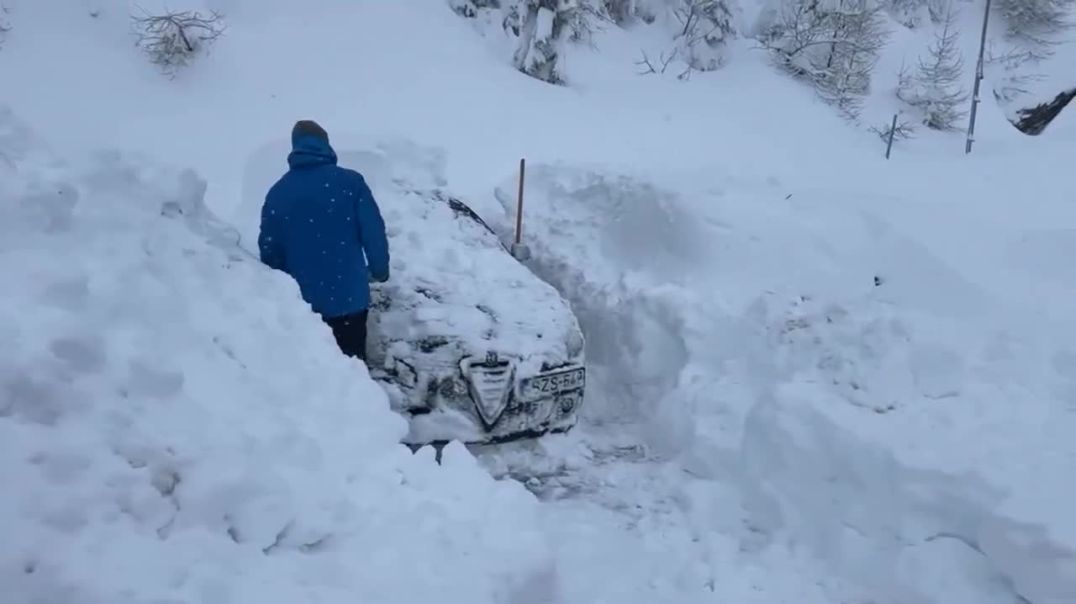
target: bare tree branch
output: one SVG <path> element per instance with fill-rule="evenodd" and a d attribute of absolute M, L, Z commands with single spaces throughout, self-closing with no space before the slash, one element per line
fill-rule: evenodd
<path fill-rule="evenodd" d="M 679 49 L 674 49 L 667 57 L 664 52 L 660 52 L 658 60 L 659 65 L 655 65 L 646 52 L 642 52 L 642 58 L 639 60 L 634 63 L 643 70 L 637 73 L 641 75 L 658 74 L 664 74 L 667 70 L 671 62 L 676 59 Z"/>
<path fill-rule="evenodd" d="M 822 99 L 835 106 L 849 119 L 856 120 L 863 97 L 869 92 L 871 75 L 888 35 L 879 5 L 869 0 L 842 0 L 825 4 L 812 0 L 786 0 L 777 20 L 760 38 L 761 45 L 770 50 L 778 66 L 793 75 L 809 82 Z"/>
<path fill-rule="evenodd" d="M 142 16 L 131 16 L 137 39 L 136 45 L 148 55 L 151 61 L 171 76 L 175 70 L 188 64 L 194 55 L 206 48 L 220 37 L 225 31 L 222 15 L 214 10 L 207 17 L 196 11 L 169 12 L 162 14 L 151 14 L 139 6 Z"/>
<path fill-rule="evenodd" d="M 870 126 L 869 131 L 875 133 L 881 138 L 883 142 L 888 142 L 890 134 L 892 131 L 894 140 L 900 140 L 912 138 L 914 134 L 915 128 L 913 124 L 907 121 L 901 120 L 894 129 L 891 123 L 887 122 L 882 126 Z"/>

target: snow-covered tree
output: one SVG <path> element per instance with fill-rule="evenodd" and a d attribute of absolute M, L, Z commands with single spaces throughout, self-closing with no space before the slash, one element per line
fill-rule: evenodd
<path fill-rule="evenodd" d="M 522 72 L 549 83 L 563 83 L 558 68 L 566 43 L 588 40 L 595 27 L 594 21 L 601 19 L 609 20 L 603 0 L 448 0 L 449 6 L 459 15 L 470 18 L 482 16 L 487 23 L 499 21 L 504 32 L 517 39 L 516 49 L 513 56 L 513 63 Z"/>
<path fill-rule="evenodd" d="M 205 15 L 196 11 L 172 11 L 155 14 L 140 9 L 140 13 L 131 17 L 137 40 L 137 46 L 147 54 L 152 62 L 171 75 L 175 70 L 188 64 L 194 56 L 204 51 L 223 34 L 225 28 L 221 14 L 215 12 Z"/>
<path fill-rule="evenodd" d="M 557 62 L 562 53 L 563 43 L 569 35 L 568 26 L 575 16 L 572 12 L 579 10 L 578 3 L 572 0 L 521 0 L 511 8 L 514 12 L 511 19 L 518 24 L 514 28 L 518 36 L 518 44 L 513 59 L 516 68 L 533 77 L 551 83 L 562 83 L 562 78 L 557 68 Z"/>
<path fill-rule="evenodd" d="M 671 11 L 680 26 L 675 38 L 681 55 L 691 69 L 704 71 L 714 70 L 724 63 L 723 50 L 728 41 L 736 33 L 733 10 L 730 6 L 730 0 L 672 0 Z"/>
<path fill-rule="evenodd" d="M 914 74 L 902 69 L 897 92 L 898 98 L 923 112 L 923 123 L 930 128 L 938 130 L 951 130 L 966 113 L 960 109 L 968 97 L 962 85 L 963 73 L 963 62 L 958 43 L 959 35 L 956 29 L 955 15 L 951 8 L 946 12 L 941 32 L 935 35 L 934 41 L 928 50 L 928 59 L 920 58 L 918 68 Z"/>
<path fill-rule="evenodd" d="M 884 0 L 885 8 L 894 19 L 906 27 L 914 29 L 930 22 L 937 23 L 941 22 L 945 13 L 945 0 Z"/>
<path fill-rule="evenodd" d="M 994 9 L 1004 17 L 1009 36 L 1019 40 L 1037 45 L 1049 45 L 1054 42 L 1053 37 L 1069 29 L 1072 25 L 1072 12 L 1076 0 L 998 0 Z"/>
<path fill-rule="evenodd" d="M 872 72 L 888 35 L 881 6 L 873 0 L 786 0 L 773 23 L 760 36 L 761 43 L 772 52 L 775 60 L 781 68 L 811 83 L 821 98 L 839 108 L 847 118 L 857 119 L 863 96 L 869 92 Z"/>

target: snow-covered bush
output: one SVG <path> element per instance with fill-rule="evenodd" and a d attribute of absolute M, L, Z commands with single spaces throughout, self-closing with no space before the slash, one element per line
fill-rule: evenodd
<path fill-rule="evenodd" d="M 739 6 L 735 0 L 654 0 L 643 9 L 635 5 L 636 14 L 643 14 L 647 22 L 657 24 L 667 30 L 672 43 L 669 49 L 661 52 L 655 57 L 644 51 L 636 64 L 640 74 L 665 74 L 671 67 L 680 79 L 688 79 L 694 71 L 710 71 L 720 68 L 725 62 L 725 50 L 729 41 L 737 35 L 737 21 Z"/>
<path fill-rule="evenodd" d="M 224 33 L 225 28 L 222 15 L 215 11 L 207 15 L 194 11 L 170 11 L 159 14 L 152 14 L 140 8 L 140 14 L 131 15 L 134 31 L 137 37 L 137 46 L 148 55 L 150 60 L 168 74 L 174 74 L 177 69 L 186 66 L 194 57 L 203 52 Z"/>
<path fill-rule="evenodd" d="M 488 21 L 500 23 L 502 31 L 516 40 L 512 61 L 516 68 L 526 74 L 546 82 L 557 84 L 563 83 L 558 63 L 562 56 L 565 44 L 589 39 L 594 27 L 593 20 L 605 17 L 603 5 L 597 0 L 448 0 L 450 7 L 460 16 L 471 18 L 486 16 Z"/>
<path fill-rule="evenodd" d="M 736 34 L 735 17 L 733 0 L 673 0 L 670 10 L 680 25 L 679 31 L 675 37 L 678 47 L 689 67 L 694 70 L 709 71 L 716 69 L 724 63 L 723 50 L 728 41 Z"/>
<path fill-rule="evenodd" d="M 564 42 L 571 36 L 573 23 L 577 28 L 579 16 L 575 13 L 581 10 L 578 0 L 521 0 L 511 7 L 511 16 L 512 28 L 518 37 L 518 45 L 512 60 L 517 69 L 533 77 L 551 83 L 562 83 L 562 78 L 558 70 L 557 62 L 561 56 Z"/>
<path fill-rule="evenodd" d="M 870 91 L 871 75 L 888 35 L 881 7 L 873 0 L 786 0 L 778 12 L 775 20 L 760 36 L 761 43 L 771 51 L 776 62 L 782 69 L 811 83 L 820 97 L 839 108 L 846 117 L 857 118 L 863 97 Z"/>
<path fill-rule="evenodd" d="M 414 455 L 398 442 L 407 429 L 360 363 L 340 355 L 329 329 L 302 301 L 294 281 L 242 252 L 231 229 L 216 221 L 201 199 L 207 185 L 191 172 L 177 173 L 113 153 L 100 154 L 83 166 L 56 162 L 9 113 L 0 110 L 0 272 L 11 286 L 0 288 L 0 501 L 0 579 L 5 603 L 145 604 L 151 602 L 215 602 L 235 604 L 278 602 L 521 602 L 537 577 L 555 580 L 538 527 L 536 500 L 518 483 L 493 481 L 462 446 L 448 446 L 439 466 L 428 448 Z"/>
<path fill-rule="evenodd" d="M 898 98 L 923 114 L 922 122 L 932 130 L 952 130 L 957 126 L 956 122 L 966 114 L 961 108 L 968 97 L 963 87 L 963 63 L 958 42 L 959 33 L 956 29 L 955 15 L 951 9 L 946 12 L 943 27 L 929 48 L 927 61 L 920 58 L 917 70 L 913 74 L 904 69 L 900 74 L 897 94 Z"/>

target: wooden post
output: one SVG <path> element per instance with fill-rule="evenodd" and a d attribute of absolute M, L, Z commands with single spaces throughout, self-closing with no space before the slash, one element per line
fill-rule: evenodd
<path fill-rule="evenodd" d="M 898 114 L 895 113 L 892 120 L 891 129 L 888 136 L 887 146 L 885 156 L 887 160 L 890 158 L 890 154 L 895 134 L 896 126 L 897 126 Z"/>
<path fill-rule="evenodd" d="M 517 246 L 521 243 L 522 227 L 523 198 L 524 194 L 525 160 L 525 158 L 520 159 L 518 190 L 516 219 L 515 242 Z"/>

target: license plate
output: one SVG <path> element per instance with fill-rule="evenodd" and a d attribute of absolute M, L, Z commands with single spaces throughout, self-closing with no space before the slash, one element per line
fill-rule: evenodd
<path fill-rule="evenodd" d="M 521 384 L 521 396 L 526 399 L 543 398 L 583 387 L 585 382 L 585 368 L 577 368 L 572 370 L 537 376 L 523 380 Z"/>

